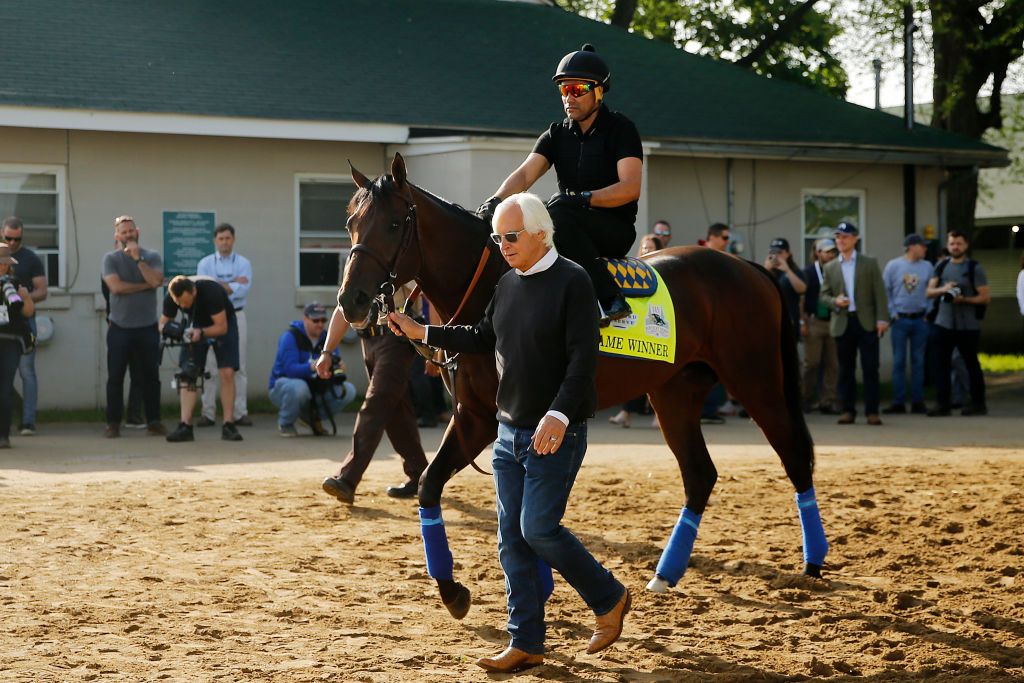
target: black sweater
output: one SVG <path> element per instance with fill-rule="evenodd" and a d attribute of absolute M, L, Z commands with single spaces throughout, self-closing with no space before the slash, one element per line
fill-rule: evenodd
<path fill-rule="evenodd" d="M 593 287 L 587 274 L 579 265 L 559 256 L 552 266 L 541 272 L 526 276 L 510 271 L 500 279 L 482 320 L 475 326 L 430 327 L 428 341 L 432 345 L 458 352 L 495 352 L 499 381 L 496 403 L 499 422 L 522 428 L 534 428 L 549 410 L 561 412 L 573 423 L 580 422 L 593 415 L 596 405 L 595 377 L 598 341 L 598 311 Z"/>

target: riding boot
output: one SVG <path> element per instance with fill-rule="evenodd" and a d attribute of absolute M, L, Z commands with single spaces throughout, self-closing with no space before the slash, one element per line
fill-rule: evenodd
<path fill-rule="evenodd" d="M 632 313 L 631 308 L 623 295 L 620 293 L 615 295 L 605 302 L 602 302 L 603 315 L 600 320 L 600 326 L 607 326 L 611 321 L 627 317 Z"/>

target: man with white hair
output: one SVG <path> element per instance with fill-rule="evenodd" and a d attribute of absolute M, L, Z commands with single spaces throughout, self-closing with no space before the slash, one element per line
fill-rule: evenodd
<path fill-rule="evenodd" d="M 522 193 L 507 197 L 495 210 L 493 238 L 512 269 L 500 279 L 482 320 L 474 326 L 424 326 L 397 312 L 389 315 L 393 332 L 456 352 L 494 353 L 498 364 L 497 416 L 499 427 L 491 461 L 498 502 L 499 556 L 507 584 L 509 647 L 498 656 L 481 658 L 476 664 L 490 672 L 511 673 L 543 663 L 545 634 L 544 605 L 546 596 L 538 575 L 538 559 L 559 572 L 597 615 L 597 625 L 586 651 L 594 654 L 617 641 L 631 603 L 630 592 L 603 567 L 561 522 L 571 489 L 587 449 L 587 418 L 592 417 L 596 406 L 595 376 L 598 338 L 598 318 L 591 281 L 582 267 L 559 255 L 552 247 L 553 224 L 542 202 L 532 194 Z M 431 512 L 421 508 L 421 518 Z"/>

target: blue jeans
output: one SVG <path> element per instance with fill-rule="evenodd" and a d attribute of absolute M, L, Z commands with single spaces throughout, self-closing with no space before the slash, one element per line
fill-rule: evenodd
<path fill-rule="evenodd" d="M 278 421 L 279 426 L 291 426 L 307 409 L 312 399 L 312 393 L 307 382 L 303 379 L 279 377 L 269 392 L 269 398 L 274 405 L 279 408 Z M 338 397 L 329 392 L 325 395 L 327 403 L 332 415 L 339 413 L 343 408 L 355 398 L 356 392 L 354 385 L 350 382 L 344 382 L 342 395 Z"/>
<path fill-rule="evenodd" d="M 893 404 L 903 405 L 906 401 L 906 391 L 905 386 L 907 349 L 910 344 L 911 370 L 911 402 L 915 404 L 924 402 L 923 390 L 925 371 L 925 356 L 929 334 L 929 323 L 923 318 L 915 319 L 897 318 L 893 323 L 891 329 L 891 341 L 894 355 L 893 378 Z"/>
<path fill-rule="evenodd" d="M 544 560 L 574 588 L 597 615 L 608 614 L 626 590 L 587 550 L 573 534 L 561 524 L 568 498 L 587 448 L 586 422 L 568 426 L 562 445 L 556 453 L 540 457 L 532 447 L 533 428 L 517 428 L 499 422 L 497 440 L 494 444 L 492 466 L 497 497 L 499 559 L 505 575 L 508 607 L 508 627 L 512 646 L 531 654 L 543 654 L 545 641 L 544 596 L 538 577 L 538 557 Z"/>
<path fill-rule="evenodd" d="M 23 402 L 21 424 L 26 425 L 34 425 L 36 421 L 38 394 L 38 383 L 35 366 L 35 351 L 28 353 L 22 354 L 18 368 L 22 383 L 22 396 Z M 33 315 L 28 321 L 33 334 L 37 333 L 35 317 Z"/>

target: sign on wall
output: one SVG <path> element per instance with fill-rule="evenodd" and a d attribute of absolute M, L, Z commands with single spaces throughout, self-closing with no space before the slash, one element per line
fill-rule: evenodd
<path fill-rule="evenodd" d="M 167 279 L 178 275 L 195 275 L 199 260 L 214 251 L 213 238 L 216 217 L 214 212 L 178 211 L 163 211 L 164 272 Z"/>

